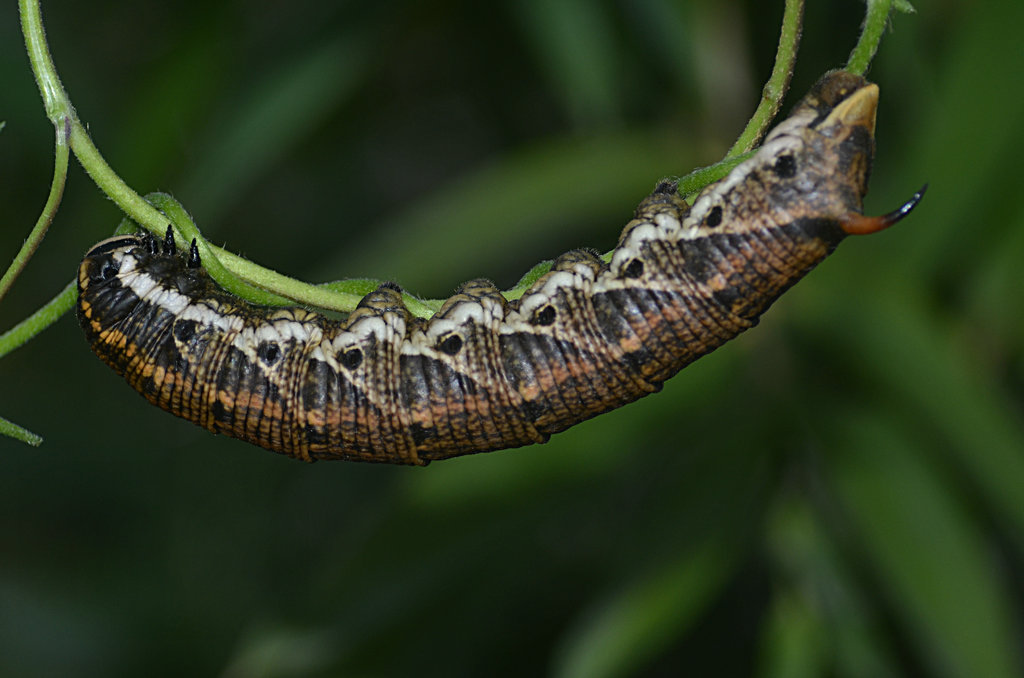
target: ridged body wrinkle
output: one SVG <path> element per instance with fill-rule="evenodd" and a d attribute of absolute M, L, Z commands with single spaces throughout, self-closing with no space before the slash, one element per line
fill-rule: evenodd
<path fill-rule="evenodd" d="M 185 258 L 147 234 L 111 238 L 89 250 L 80 266 L 78 316 L 93 351 L 152 403 L 211 430 L 304 460 L 345 459 L 411 464 L 540 442 L 572 425 L 650 394 L 685 366 L 756 324 L 775 299 L 828 255 L 845 236 L 844 224 L 875 228 L 860 212 L 872 159 L 876 87 L 849 73 L 828 74 L 771 134 L 759 151 L 687 204 L 667 181 L 641 202 L 608 261 L 585 249 L 565 253 L 521 298 L 510 302 L 488 280 L 467 281 L 430 320 L 411 316 L 396 285 L 386 284 L 366 296 L 350 315 L 339 321 L 305 309 L 255 307 L 221 290 L 202 269 L 195 249 Z"/>

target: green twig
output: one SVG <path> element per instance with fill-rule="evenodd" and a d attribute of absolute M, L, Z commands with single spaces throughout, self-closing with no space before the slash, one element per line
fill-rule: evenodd
<path fill-rule="evenodd" d="M 41 213 L 31 231 L 9 267 L 0 278 L 0 300 L 4 297 L 38 248 L 55 216 L 63 195 L 68 170 L 70 125 L 73 113 L 66 101 L 60 99 L 59 94 L 63 91 L 59 79 L 52 71 L 50 76 L 37 80 L 43 97 L 47 115 L 54 124 L 56 137 L 55 146 L 54 173 L 48 197 Z M 74 285 L 69 285 L 56 299 L 37 311 L 19 325 L 0 336 L 0 357 L 23 344 L 30 338 L 47 327 L 69 309 L 75 298 Z M 36 446 L 42 444 L 42 437 L 8 420 L 0 418 L 0 434 Z M 33 64 L 49 61 L 48 51 L 39 49 L 38 41 L 26 42 L 26 47 Z M 38 13 L 28 17 L 29 23 L 38 18 Z M 43 31 L 38 24 L 38 34 Z"/>
<path fill-rule="evenodd" d="M 250 262 L 224 250 L 210 245 L 203 237 L 183 206 L 167 193 L 153 193 L 146 196 L 146 200 L 165 215 L 182 237 L 180 244 L 188 243 L 195 238 L 200 251 L 200 256 L 203 266 L 220 286 L 235 295 L 261 305 L 289 305 L 297 301 L 304 302 L 316 307 L 344 312 L 352 310 L 365 295 L 379 286 L 380 281 L 355 279 L 312 286 L 260 267 L 254 267 L 251 271 L 257 284 L 253 285 L 240 276 L 236 276 L 223 262 L 228 261 L 239 267 L 248 269 Z M 437 311 L 441 302 L 427 301 L 405 294 L 404 299 L 406 306 L 414 316 L 428 317 Z M 293 292 L 292 296 L 286 297 L 266 291 L 270 289 L 287 289 Z"/>
<path fill-rule="evenodd" d="M 142 227 L 162 237 L 167 227 L 167 218 L 129 187 L 106 162 L 78 118 L 56 71 L 45 37 L 38 0 L 19 0 L 23 31 L 30 60 L 49 118 L 55 123 L 64 116 L 71 122 L 70 147 L 82 166 L 97 185 L 120 209 Z M 204 242 L 208 259 L 218 259 L 223 265 L 218 282 L 243 290 L 240 296 L 256 303 L 265 303 L 273 297 L 252 294 L 223 275 L 225 269 L 249 284 L 277 294 L 277 304 L 285 303 L 282 297 L 308 305 L 340 311 L 352 311 L 359 300 L 352 295 L 336 292 L 329 288 L 312 285 L 290 278 Z M 426 313 L 422 304 L 414 299 L 413 304 L 421 313 Z"/>
<path fill-rule="evenodd" d="M 724 158 L 730 159 L 746 153 L 756 147 L 774 119 L 789 88 L 801 36 L 804 0 L 786 0 L 779 42 L 773 70 L 763 89 L 760 103 L 743 131 Z"/>
<path fill-rule="evenodd" d="M 38 0 L 19 0 L 19 9 L 27 51 L 43 101 L 47 117 L 56 125 L 61 118 L 76 119 L 74 111 L 54 67 L 51 55 L 46 42 L 39 8 Z"/>
<path fill-rule="evenodd" d="M 38 447 L 43 441 L 42 437 L 6 419 L 0 417 L 0 435 L 10 437 L 35 447 Z"/>
<path fill-rule="evenodd" d="M 167 226 L 168 218 L 131 189 L 106 162 L 80 122 L 55 70 L 44 35 L 38 0 L 19 0 L 26 43 L 48 115 L 53 119 L 55 112 L 64 113 L 71 121 L 71 149 L 94 182 L 128 215 L 142 227 L 162 238 Z M 216 281 L 239 296 L 255 303 L 285 304 L 283 298 L 316 307 L 345 312 L 353 310 L 364 294 L 362 290 L 375 288 L 376 280 L 349 280 L 317 286 L 287 277 L 206 242 L 194 227 L 190 219 L 172 220 L 185 236 L 195 237 L 201 248 L 201 257 Z M 439 307 L 443 300 L 424 300 L 404 294 L 405 303 L 412 315 L 429 318 Z M 801 0 L 787 0 L 787 15 L 792 16 L 792 7 L 802 6 Z M 519 285 L 510 292 L 510 298 L 521 296 L 526 287 Z"/>
<path fill-rule="evenodd" d="M 713 165 L 697 169 L 680 179 L 678 183 L 678 193 L 685 198 L 691 196 L 710 184 L 724 177 L 736 166 L 753 155 L 753 150 L 738 156 L 724 159 Z"/>
<path fill-rule="evenodd" d="M 679 180 L 677 189 L 680 195 L 688 198 L 710 184 L 723 178 L 738 164 L 752 155 L 753 150 L 761 140 L 777 114 L 789 87 L 801 36 L 804 0 L 786 0 L 779 42 L 772 72 L 762 91 L 761 101 L 742 132 L 721 161 L 712 165 L 694 170 Z"/>
<path fill-rule="evenodd" d="M 502 293 L 509 301 L 521 298 L 526 291 L 538 280 L 552 269 L 553 262 L 549 260 L 541 262 L 532 267 L 526 274 L 524 274 L 514 287 Z M 610 253 L 603 256 L 606 262 L 610 262 Z"/>
<path fill-rule="evenodd" d="M 70 122 L 68 118 L 63 118 L 63 124 L 57 124 L 54 173 L 48 198 L 36 223 L 14 259 L 11 265 L 0 279 L 0 300 L 4 297 L 37 249 L 55 216 L 62 197 L 66 181 L 69 155 L 68 150 L 68 137 L 70 129 Z"/>
<path fill-rule="evenodd" d="M 203 244 L 207 261 L 218 261 L 224 266 L 209 269 L 217 282 L 247 300 L 257 304 L 282 305 L 296 302 L 339 311 L 352 311 L 359 300 L 293 279 L 263 267 L 208 243 L 193 226 L 190 230 L 186 225 L 184 230 Z M 169 219 L 130 188 L 107 164 L 80 123 L 76 120 L 73 127 L 71 147 L 79 161 L 96 184 L 127 214 L 142 227 L 160 237 L 164 235 Z"/>
<path fill-rule="evenodd" d="M 693 171 L 679 181 L 678 190 L 681 196 L 689 197 L 710 184 L 726 176 L 731 169 L 750 156 L 754 147 L 758 144 L 778 111 L 789 85 L 800 38 L 803 8 L 803 0 L 787 0 L 775 65 L 763 92 L 762 100 L 746 127 L 722 161 L 713 165 Z M 894 7 L 893 0 L 868 0 L 866 15 L 861 34 L 846 66 L 846 70 L 860 74 L 865 73 L 876 52 L 891 12 Z M 913 7 L 905 0 L 896 0 L 896 8 L 902 11 L 913 12 Z"/>
<path fill-rule="evenodd" d="M 73 307 L 77 296 L 76 282 L 72 281 L 60 293 L 31 315 L 6 332 L 0 335 L 0 358 L 24 344 L 33 337 L 45 329 Z"/>
<path fill-rule="evenodd" d="M 847 62 L 846 70 L 861 75 L 865 73 L 877 51 L 881 38 L 888 23 L 893 4 L 891 0 L 868 0 L 865 19 L 860 37 Z"/>
<path fill-rule="evenodd" d="M 168 194 L 156 192 L 145 196 L 146 201 L 161 211 L 173 225 L 179 236 L 177 242 L 178 246 L 187 248 L 192 241 L 196 241 L 203 266 L 219 285 L 236 296 L 242 296 L 256 303 L 267 305 L 284 305 L 292 303 L 287 299 L 251 285 L 228 271 L 220 261 L 214 250 L 202 236 L 191 217 L 180 203 Z"/>

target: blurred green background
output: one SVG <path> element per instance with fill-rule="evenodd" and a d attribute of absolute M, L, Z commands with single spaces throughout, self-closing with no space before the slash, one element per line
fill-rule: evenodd
<path fill-rule="evenodd" d="M 1023 4 L 919 0 L 917 16 L 897 16 L 869 76 L 881 85 L 877 161 L 866 211 L 886 213 L 928 180 L 932 188 L 915 215 L 885 234 L 851 241 L 768 312 L 760 327 L 687 369 L 655 396 L 579 426 L 545 445 L 443 462 L 424 469 L 338 463 L 304 465 L 201 430 L 149 406 L 90 354 L 72 316 L 0 363 L 0 414 L 46 436 L 40 450 L 0 439 L 0 676 L 423 676 L 1021 676 L 1024 650 L 1024 283 L 1024 210 L 1019 199 L 1024 115 Z M 774 57 L 782 0 L 600 0 L 146 3 L 44 2 L 44 17 L 58 69 L 82 119 L 114 168 L 138 191 L 167 190 L 182 201 L 213 242 L 312 282 L 361 275 L 396 280 L 418 294 L 442 298 L 467 277 L 487 276 L 508 287 L 531 265 L 577 245 L 609 249 L 640 198 L 660 179 L 719 159 L 752 111 Z M 51 172 L 52 136 L 22 48 L 15 3 L 0 8 L 0 214 L 0 252 L 9 261 L 43 204 Z M 72 278 L 82 251 L 115 228 L 120 216 L 76 165 L 52 233 L 0 311 L 0 327 L 9 328 Z M 811 2 L 789 107 L 823 71 L 842 64 L 857 38 L 862 2 Z"/>

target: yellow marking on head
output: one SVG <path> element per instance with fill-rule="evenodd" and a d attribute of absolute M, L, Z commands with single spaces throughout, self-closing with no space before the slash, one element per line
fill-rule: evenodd
<path fill-rule="evenodd" d="M 829 114 L 819 127 L 829 127 L 836 124 L 848 126 L 865 126 L 874 136 L 879 90 L 878 86 L 872 83 L 860 88 L 836 106 Z"/>

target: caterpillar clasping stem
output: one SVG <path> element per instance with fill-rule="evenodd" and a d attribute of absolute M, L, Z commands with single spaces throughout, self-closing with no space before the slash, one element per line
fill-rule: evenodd
<path fill-rule="evenodd" d="M 870 217 L 855 213 L 849 213 L 839 218 L 841 229 L 848 235 L 864 235 L 879 232 L 897 223 L 913 211 L 923 198 L 929 185 L 926 184 L 899 208 L 885 215 Z"/>
<path fill-rule="evenodd" d="M 857 75 L 840 71 L 826 74 L 790 116 L 769 133 L 761 149 L 686 204 L 672 184 L 662 184 L 636 208 L 609 260 L 583 248 L 563 253 L 515 299 L 508 300 L 494 284 L 481 278 L 464 283 L 429 320 L 412 316 L 397 285 L 384 283 L 364 296 L 352 314 L 336 319 L 299 307 L 269 308 L 244 301 L 218 285 L 201 265 L 196 241 L 179 256 L 171 228 L 162 247 L 152 235 L 125 235 L 97 244 L 85 255 L 79 269 L 78 319 L 94 351 L 149 401 L 205 428 L 304 460 L 343 459 L 420 465 L 461 455 L 538 443 L 580 422 L 653 393 L 682 368 L 755 325 L 774 300 L 833 252 L 844 234 L 876 233 L 902 219 L 919 204 L 924 188 L 895 212 L 874 218 L 860 214 L 874 147 L 873 134 L 878 88 Z"/>

